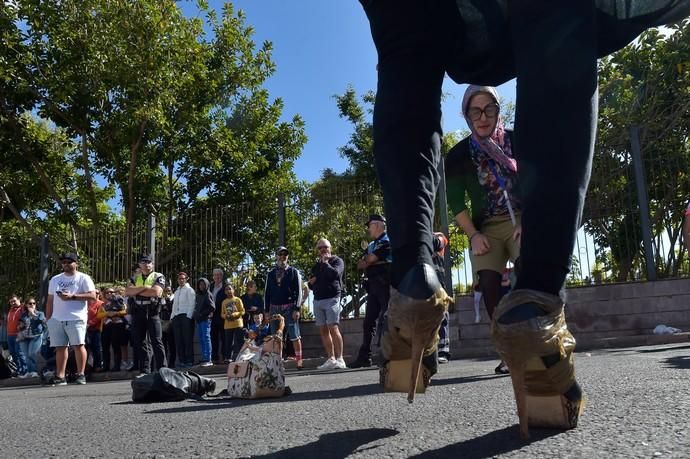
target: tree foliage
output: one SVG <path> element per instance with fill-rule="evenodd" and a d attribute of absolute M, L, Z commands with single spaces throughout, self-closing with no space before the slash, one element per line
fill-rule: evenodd
<path fill-rule="evenodd" d="M 688 174 L 690 163 L 690 20 L 669 28 L 668 35 L 657 29 L 648 30 L 635 42 L 600 63 L 600 115 L 592 178 L 584 215 L 585 228 L 601 249 L 597 256 L 598 263 L 618 281 L 634 279 L 643 270 L 641 224 L 631 152 L 630 126 L 639 126 L 653 237 L 656 269 L 661 277 L 677 275 L 682 261 L 683 251 L 677 251 L 684 208 L 690 194 L 690 182 Z"/>

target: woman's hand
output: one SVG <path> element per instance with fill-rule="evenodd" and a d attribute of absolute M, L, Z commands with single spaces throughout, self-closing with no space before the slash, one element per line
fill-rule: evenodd
<path fill-rule="evenodd" d="M 521 225 L 518 225 L 514 230 L 513 234 L 513 238 L 516 242 L 517 240 L 518 248 L 520 248 L 521 242 L 521 238 L 522 230 Z"/>
<path fill-rule="evenodd" d="M 490 251 L 491 247 L 488 238 L 484 235 L 480 233 L 476 233 L 471 239 L 471 246 L 473 255 L 478 256 L 484 255 Z"/>

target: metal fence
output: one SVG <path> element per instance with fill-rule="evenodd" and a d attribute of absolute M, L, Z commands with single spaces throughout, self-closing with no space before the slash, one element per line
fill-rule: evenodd
<path fill-rule="evenodd" d="M 345 287 L 349 301 L 345 315 L 358 315 L 364 300 L 360 276 L 355 266 L 368 240 L 364 224 L 370 213 L 384 211 L 378 185 L 339 179 L 305 186 L 289 196 L 277 196 L 264 202 L 234 203 L 219 207 L 200 207 L 173 214 L 158 214 L 136 224 L 129 236 L 119 224 L 76 233 L 76 238 L 83 271 L 88 272 L 100 284 L 125 283 L 130 276 L 139 254 L 155 252 L 157 269 L 171 279 L 179 271 L 185 271 L 194 279 L 211 275 L 213 268 L 220 266 L 241 289 L 246 279 L 253 278 L 262 288 L 267 271 L 274 265 L 274 249 L 282 243 L 290 248 L 291 263 L 307 275 L 316 259 L 315 243 L 321 237 L 329 238 L 335 254 L 343 258 L 346 264 Z M 635 152 L 635 135 L 625 135 L 612 151 L 597 150 L 589 193 L 573 256 L 573 267 L 568 279 L 569 286 L 590 285 L 603 282 L 622 282 L 688 276 L 690 265 L 680 234 L 684 209 L 690 196 L 687 173 L 689 165 L 687 154 L 669 158 L 647 154 L 654 146 L 653 142 Z M 21 295 L 37 293 L 40 276 L 40 251 L 36 242 L 20 235 L 10 240 L 0 240 L 0 293 L 5 299 L 12 291 Z M 456 292 L 467 292 L 472 283 L 466 237 L 452 222 L 449 229 L 452 242 L 452 277 Z M 64 244 L 53 242 L 54 252 L 65 249 Z M 59 268 L 54 259 L 50 267 L 53 273 Z"/>

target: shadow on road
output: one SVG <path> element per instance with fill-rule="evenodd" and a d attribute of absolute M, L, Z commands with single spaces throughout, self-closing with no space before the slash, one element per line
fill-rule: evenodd
<path fill-rule="evenodd" d="M 690 369 L 690 356 L 686 355 L 687 356 L 681 356 L 669 357 L 663 360 L 666 364 L 671 368 L 682 369 Z"/>
<path fill-rule="evenodd" d="M 301 459 L 311 457 L 327 457 L 330 459 L 343 459 L 347 457 L 361 446 L 374 441 L 396 435 L 400 432 L 396 430 L 390 429 L 363 429 L 359 430 L 322 434 L 317 441 L 301 446 L 294 447 L 281 451 L 260 456 L 250 456 L 253 458 L 277 458 L 282 459 L 297 458 Z M 367 450 L 375 449 L 377 446 L 373 446 Z"/>
<path fill-rule="evenodd" d="M 456 457 L 466 459 L 479 459 L 490 458 L 502 454 L 518 450 L 532 443 L 537 442 L 562 433 L 564 433 L 556 430 L 530 429 L 531 440 L 521 440 L 517 423 L 516 425 L 492 432 L 482 436 L 464 441 L 453 445 L 449 445 L 439 449 L 422 453 L 411 457 L 417 459 L 442 458 L 447 458 Z"/>
<path fill-rule="evenodd" d="M 489 374 L 490 375 L 485 375 L 467 376 L 454 378 L 442 379 L 432 379 L 431 387 L 438 386 L 451 385 L 476 382 L 489 380 L 496 379 L 509 378 L 509 375 L 505 375 Z"/>
<path fill-rule="evenodd" d="M 340 389 L 316 391 L 300 393 L 294 393 L 288 396 L 279 398 L 247 400 L 223 398 L 207 399 L 196 401 L 190 401 L 193 403 L 174 407 L 147 411 L 146 414 L 160 414 L 181 413 L 221 409 L 247 405 L 254 405 L 262 403 L 275 403 L 317 400 L 334 399 L 364 396 L 381 393 L 381 386 L 378 384 L 367 384 L 369 385 L 354 386 Z"/>

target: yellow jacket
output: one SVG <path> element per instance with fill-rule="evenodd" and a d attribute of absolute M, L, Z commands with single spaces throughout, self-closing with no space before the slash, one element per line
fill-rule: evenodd
<path fill-rule="evenodd" d="M 226 298 L 222 303 L 222 316 L 224 319 L 224 329 L 228 329 L 243 328 L 243 316 L 245 312 L 243 304 L 240 298 L 236 297 Z"/>

